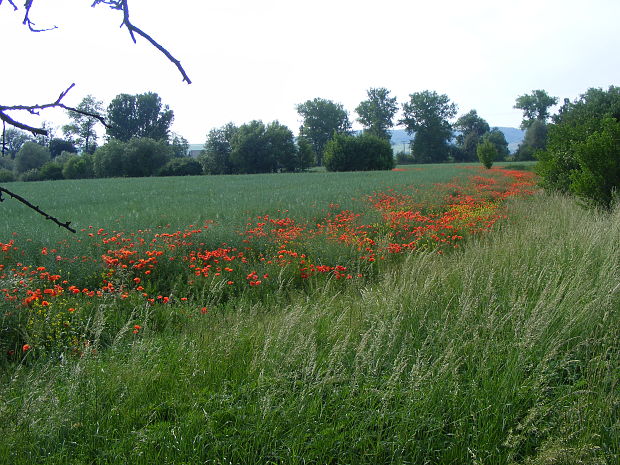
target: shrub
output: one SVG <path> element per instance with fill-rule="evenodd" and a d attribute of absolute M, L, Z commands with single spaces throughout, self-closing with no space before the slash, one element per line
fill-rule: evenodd
<path fill-rule="evenodd" d="M 55 162 L 48 162 L 41 167 L 39 171 L 39 175 L 41 180 L 59 180 L 64 179 L 63 172 L 63 168 L 62 164 Z"/>
<path fill-rule="evenodd" d="M 12 171 L 2 168 L 0 168 L 0 183 L 11 182 L 15 181 L 15 176 Z"/>
<path fill-rule="evenodd" d="M 118 177 L 123 176 L 123 154 L 125 150 L 126 143 L 113 139 L 108 142 L 96 150 L 94 154 L 94 160 L 93 167 L 95 177 Z"/>
<path fill-rule="evenodd" d="M 85 154 L 81 156 L 73 156 L 67 159 L 63 168 L 63 176 L 67 179 L 83 179 L 92 178 L 94 175 L 94 163 L 92 155 Z"/>
<path fill-rule="evenodd" d="M 166 163 L 159 171 L 159 176 L 177 176 L 198 175 L 202 175 L 202 165 L 196 160 L 192 158 L 186 157 L 184 158 L 174 158 Z"/>
<path fill-rule="evenodd" d="M 170 157 L 170 147 L 164 141 L 158 141 L 148 138 L 134 138 L 127 143 L 123 152 L 122 163 L 123 175 L 130 177 L 144 177 L 154 175 L 167 162 Z"/>
<path fill-rule="evenodd" d="M 39 172 L 40 171 L 36 169 L 32 169 L 23 173 L 19 176 L 19 180 L 26 182 L 35 181 L 40 181 L 41 179 Z"/>
<path fill-rule="evenodd" d="M 495 145 L 488 138 L 484 137 L 477 147 L 477 154 L 478 158 L 485 168 L 489 169 L 492 167 L 493 163 L 497 156 L 497 149 Z"/>
<path fill-rule="evenodd" d="M 573 102 L 566 102 L 558 114 L 554 118 L 554 124 L 549 126 L 549 136 L 546 150 L 537 152 L 536 156 L 539 160 L 536 170 L 542 179 L 541 184 L 547 189 L 575 194 L 590 204 L 608 208 L 612 205 L 614 193 L 620 186 L 620 88 L 612 86 L 606 91 L 599 89 L 590 89 Z"/>
<path fill-rule="evenodd" d="M 389 142 L 376 136 L 362 133 L 359 137 L 340 134 L 335 134 L 326 146 L 323 160 L 324 164 L 328 171 L 357 171 L 380 170 L 388 170 L 394 168 L 394 161 L 392 149 Z"/>

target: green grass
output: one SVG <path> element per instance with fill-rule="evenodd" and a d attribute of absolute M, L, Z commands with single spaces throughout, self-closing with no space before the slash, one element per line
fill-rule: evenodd
<path fill-rule="evenodd" d="M 103 352 L 95 341 L 82 358 L 50 359 L 26 357 L 22 363 L 2 368 L 0 399 L 0 463 L 22 464 L 39 463 L 192 463 L 373 464 L 383 463 L 500 464 L 615 464 L 620 457 L 619 382 L 620 351 L 620 210 L 608 215 L 582 210 L 570 199 L 541 195 L 510 202 L 510 219 L 490 236 L 470 241 L 462 251 L 443 256 L 423 253 L 411 256 L 376 281 L 343 287 L 330 282 L 312 292 L 273 293 L 258 302 L 242 297 L 210 308 L 208 314 L 178 321 L 144 307 L 143 334 L 132 338 L 127 325 Z M 350 174 L 331 184 L 327 175 L 314 194 L 329 202 L 390 184 L 406 173 Z M 264 178 L 213 177 L 200 181 L 213 183 L 223 194 L 229 187 L 238 202 L 261 206 L 248 192 L 265 184 Z M 133 187 L 136 197 L 175 187 L 175 196 L 192 201 L 192 180 L 144 180 L 141 188 Z M 282 187 L 281 207 L 275 200 L 272 208 L 304 208 L 297 177 L 291 176 L 290 187 Z M 189 219 L 198 212 L 179 201 L 158 224 Z M 150 216 L 122 220 L 125 228 L 158 225 L 157 206 Z M 122 192 L 135 183 L 112 180 L 110 198 L 130 202 Z M 108 202 L 102 203 L 101 218 L 114 216 Z M 89 222 L 99 213 L 84 209 Z M 59 184 L 52 184 L 59 199 L 63 194 Z M 104 301 L 98 311 L 104 313 L 110 310 Z"/>

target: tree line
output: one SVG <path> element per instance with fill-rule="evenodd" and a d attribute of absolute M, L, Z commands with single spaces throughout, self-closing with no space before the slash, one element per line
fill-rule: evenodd
<path fill-rule="evenodd" d="M 510 156 L 504 133 L 492 127 L 474 109 L 456 118 L 458 107 L 447 95 L 427 90 L 410 94 L 408 100 L 400 105 L 387 88 L 372 88 L 367 91 L 367 98 L 356 107 L 357 121 L 364 129 L 360 132 L 353 131 L 349 113 L 341 104 L 322 98 L 309 100 L 295 106 L 301 121 L 298 137 L 286 126 L 278 122 L 253 121 L 237 126 L 233 122 L 209 131 L 201 154 L 197 159 L 188 158 L 188 141 L 170 130 L 175 115 L 155 92 L 132 95 L 119 93 L 103 111 L 103 103 L 89 94 L 74 111 L 68 111 L 69 123 L 61 128 L 63 137 L 55 137 L 50 129 L 47 136 L 33 136 L 12 127 L 5 131 L 0 162 L 0 181 L 101 177 L 216 174 L 239 174 L 302 171 L 317 165 L 333 171 L 391 169 L 395 163 L 429 163 L 482 161 L 486 166 Z M 522 129 L 526 130 L 524 141 L 512 158 L 519 160 L 534 160 L 534 154 L 546 147 L 549 110 L 558 101 L 543 90 L 535 90 L 516 99 L 514 107 L 523 111 Z M 390 143 L 392 127 L 403 126 L 411 137 L 409 154 L 399 152 L 395 161 Z M 106 114 L 105 141 L 100 147 L 97 129 L 102 121 L 91 115 Z M 403 117 L 395 119 L 399 109 Z"/>

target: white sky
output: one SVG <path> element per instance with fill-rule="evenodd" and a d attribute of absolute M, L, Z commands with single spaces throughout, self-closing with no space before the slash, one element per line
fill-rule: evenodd
<path fill-rule="evenodd" d="M 357 116 L 354 111 L 369 87 L 387 87 L 402 105 L 410 93 L 428 89 L 447 94 L 462 114 L 474 108 L 493 126 L 519 126 L 522 112 L 512 109 L 516 96 L 543 88 L 551 95 L 573 99 L 590 88 L 620 84 L 620 0 L 426 0 L 310 0 L 229 0 L 211 1 L 130 0 L 131 21 L 151 35 L 179 59 L 193 82 L 188 87 L 174 65 L 142 38 L 134 45 L 125 29 L 119 29 L 121 14 L 103 5 L 91 9 L 89 0 L 35 0 L 30 18 L 40 27 L 57 25 L 60 29 L 32 34 L 21 23 L 23 1 L 17 0 L 18 13 L 5 0 L 0 7 L 0 36 L 2 63 L 0 74 L 0 103 L 6 105 L 52 102 L 72 81 L 77 84 L 63 102 L 75 106 L 89 93 L 107 104 L 119 93 L 157 92 L 176 114 L 172 129 L 194 143 L 203 143 L 209 130 L 231 121 L 240 124 L 255 119 L 278 120 L 297 133 L 300 122 L 294 105 L 319 96 L 344 104 L 353 121 Z M 27 119 L 32 125 L 47 120 L 58 126 L 66 120 L 62 111 L 46 111 L 37 119 Z"/>

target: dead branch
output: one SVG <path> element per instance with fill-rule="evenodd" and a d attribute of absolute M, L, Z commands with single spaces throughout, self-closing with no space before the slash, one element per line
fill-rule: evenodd
<path fill-rule="evenodd" d="M 71 222 L 68 221 L 64 223 L 60 221 L 56 218 L 42 211 L 39 207 L 34 205 L 24 198 L 19 195 L 12 192 L 5 188 L 0 187 L 0 202 L 4 201 L 4 198 L 2 197 L 2 193 L 7 193 L 10 197 L 19 201 L 43 216 L 47 219 L 52 221 L 57 224 L 57 225 L 66 229 L 73 233 L 76 233 L 76 230 L 70 227 Z"/>
<path fill-rule="evenodd" d="M 72 107 L 66 105 L 61 102 L 62 100 L 75 85 L 73 82 L 67 89 L 60 93 L 59 97 L 52 103 L 29 105 L 16 105 L 10 106 L 0 105 L 0 120 L 18 128 L 28 131 L 35 135 L 47 135 L 48 131 L 42 128 L 36 128 L 20 122 L 14 119 L 5 112 L 9 111 L 25 111 L 34 115 L 39 115 L 39 110 L 51 108 L 60 108 L 78 113 L 95 118 L 101 122 L 106 127 L 108 127 L 103 117 L 97 114 L 88 112 Z"/>

